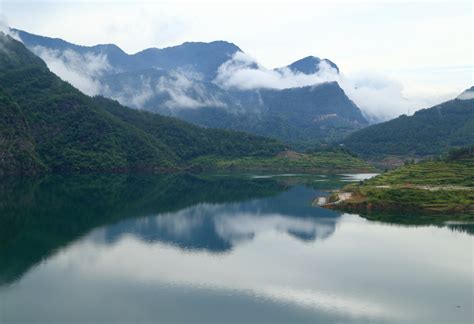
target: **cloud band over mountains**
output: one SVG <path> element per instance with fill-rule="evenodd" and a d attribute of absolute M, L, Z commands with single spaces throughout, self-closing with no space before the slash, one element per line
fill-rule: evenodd
<path fill-rule="evenodd" d="M 264 88 L 271 89 L 283 89 L 318 85 L 325 82 L 338 82 L 341 87 L 352 101 L 359 107 L 369 120 L 381 121 L 390 119 L 402 114 L 430 106 L 438 102 L 430 97 L 414 97 L 408 98 L 403 94 L 404 89 L 403 84 L 386 76 L 374 73 L 361 73 L 353 75 L 340 74 L 336 69 L 324 61 L 320 62 L 316 73 L 310 74 L 295 72 L 287 68 L 283 68 L 270 70 L 266 69 L 250 56 L 238 51 L 230 60 L 219 67 L 215 82 L 225 89 L 251 90 Z"/>
<path fill-rule="evenodd" d="M 277 90 L 318 85 L 327 82 L 337 82 L 352 101 L 360 108 L 367 119 L 376 122 L 386 120 L 439 103 L 439 99 L 430 95 L 407 97 L 404 93 L 404 88 L 401 83 L 388 77 L 374 73 L 361 73 L 350 75 L 340 73 L 324 60 L 319 62 L 315 73 L 309 74 L 292 70 L 287 67 L 276 69 L 267 69 L 261 65 L 251 56 L 242 52 L 236 52 L 231 58 L 218 67 L 213 83 L 224 91 L 252 91 L 260 89 L 273 89 Z M 108 76 L 123 72 L 111 65 L 106 54 L 87 52 L 82 54 L 69 49 L 63 51 L 37 46 L 31 49 L 46 62 L 50 70 L 88 95 L 103 95 L 118 100 L 123 104 L 137 108 L 141 108 L 150 100 L 158 96 L 167 97 L 161 104 L 170 109 L 194 109 L 204 107 L 219 107 L 225 109 L 227 105 L 207 89 L 202 81 L 203 76 L 187 66 L 164 73 L 158 80 L 143 76 L 132 85 L 126 85 L 118 91 L 110 89 L 100 78 Z"/>

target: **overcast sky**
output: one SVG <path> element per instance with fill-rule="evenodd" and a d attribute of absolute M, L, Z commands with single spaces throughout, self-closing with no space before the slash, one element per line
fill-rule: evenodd
<path fill-rule="evenodd" d="M 69 0 L 54 1 L 0 0 L 0 13 L 9 26 L 46 36 L 59 37 L 77 44 L 90 45 L 101 43 L 115 43 L 127 52 L 133 53 L 148 47 L 166 47 L 189 41 L 227 40 L 236 44 L 245 52 L 258 59 L 261 64 L 269 68 L 285 65 L 300 58 L 310 55 L 331 59 L 338 64 L 344 74 L 380 74 L 401 81 L 406 96 L 419 96 L 448 98 L 473 84 L 473 6 L 471 1 L 284 1 L 188 1 L 87 1 Z"/>

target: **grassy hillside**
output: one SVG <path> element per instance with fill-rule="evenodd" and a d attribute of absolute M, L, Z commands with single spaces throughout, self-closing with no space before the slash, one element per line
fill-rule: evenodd
<path fill-rule="evenodd" d="M 434 107 L 418 111 L 412 116 L 404 115 L 384 123 L 371 126 L 353 133 L 344 140 L 346 147 L 359 154 L 373 157 L 389 155 L 410 156 L 418 156 L 437 155 L 447 151 L 452 147 L 468 145 L 474 142 L 474 99 L 466 100 L 455 99 Z"/>
<path fill-rule="evenodd" d="M 211 169 L 220 171 L 273 172 L 323 173 L 354 172 L 373 172 L 374 168 L 363 160 L 343 152 L 317 152 L 309 154 L 298 153 L 291 151 L 280 152 L 277 156 L 269 157 L 247 157 L 228 159 L 209 156 L 196 159 L 192 162 L 197 166 L 204 169 Z"/>
<path fill-rule="evenodd" d="M 442 160 L 434 160 L 421 162 L 417 164 L 410 164 L 389 172 L 384 173 L 372 179 L 367 180 L 361 183 L 348 185 L 332 197 L 333 204 L 327 207 L 348 210 L 377 211 L 389 210 L 424 211 L 434 213 L 463 213 L 474 214 L 474 156 L 470 154 L 452 158 L 446 158 Z M 348 193 L 345 198 L 344 193 Z"/>
<path fill-rule="evenodd" d="M 0 101 L 1 105 L 0 130 L 3 135 L 0 144 L 1 150 L 0 173 L 34 173 L 46 170 L 57 172 L 102 170 L 116 171 L 137 170 L 165 171 L 185 167 L 190 159 L 204 155 L 216 155 L 228 157 L 253 156 L 271 156 L 283 150 L 284 146 L 277 141 L 237 132 L 205 129 L 170 118 L 134 110 L 124 107 L 113 101 L 102 98 L 91 98 L 83 94 L 50 72 L 44 62 L 30 52 L 20 43 L 7 36 L 0 35 Z"/>

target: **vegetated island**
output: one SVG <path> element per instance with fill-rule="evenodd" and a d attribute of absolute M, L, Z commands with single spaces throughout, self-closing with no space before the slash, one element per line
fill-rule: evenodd
<path fill-rule="evenodd" d="M 328 208 L 349 211 L 368 213 L 417 211 L 421 213 L 440 216 L 462 215 L 470 219 L 474 219 L 474 145 L 467 147 L 453 150 L 446 156 L 431 160 L 426 160 L 419 163 L 408 163 L 402 167 L 379 175 L 371 179 L 348 185 L 332 194 L 323 206 Z"/>

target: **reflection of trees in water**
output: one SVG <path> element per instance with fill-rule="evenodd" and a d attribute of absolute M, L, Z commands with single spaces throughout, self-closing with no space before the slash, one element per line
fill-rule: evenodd
<path fill-rule="evenodd" d="M 30 267 L 47 258 L 54 252 L 98 227 L 116 223 L 122 220 L 175 211 L 203 202 L 213 203 L 239 201 L 260 197 L 274 196 L 286 188 L 273 180 L 250 181 L 241 179 L 219 178 L 205 178 L 188 175 L 145 175 L 141 176 L 119 175 L 90 175 L 56 176 L 33 179 L 4 179 L 0 185 L 0 284 L 11 282 L 26 272 Z"/>
<path fill-rule="evenodd" d="M 376 211 L 370 212 L 362 212 L 358 215 L 372 221 L 377 221 L 389 225 L 404 227 L 422 227 L 427 225 L 441 227 L 445 227 L 455 232 L 461 232 L 467 234 L 474 235 L 474 215 L 470 214 L 454 214 L 442 215 L 425 212 L 396 212 L 390 211 L 386 212 Z"/>
<path fill-rule="evenodd" d="M 280 231 L 303 241 L 310 241 L 327 238 L 334 232 L 338 216 L 336 212 L 310 206 L 310 202 L 316 195 L 317 186 L 312 190 L 299 186 L 289 188 L 289 184 L 273 179 L 248 180 L 240 178 L 218 177 L 198 177 L 190 175 L 90 175 L 56 176 L 33 179 L 4 179 L 0 184 L 0 285 L 15 281 L 33 266 L 48 258 L 55 252 L 85 235 L 95 228 L 104 226 L 105 244 L 115 242 L 124 234 L 134 234 L 137 238 L 151 242 L 159 241 L 187 249 L 205 249 L 212 252 L 230 251 L 237 244 L 253 239 L 265 231 Z M 372 216 L 366 218 L 397 224 L 425 226 L 434 222 L 427 218 L 421 223 L 406 223 L 406 221 L 420 219 L 409 215 L 390 217 Z M 470 225 L 450 224 L 449 229 L 473 234 L 473 229 Z"/>
<path fill-rule="evenodd" d="M 447 227 L 454 231 L 468 234 L 473 235 L 474 235 L 474 223 L 470 224 L 448 224 Z"/>

